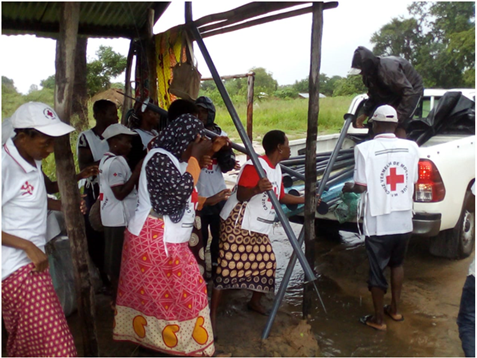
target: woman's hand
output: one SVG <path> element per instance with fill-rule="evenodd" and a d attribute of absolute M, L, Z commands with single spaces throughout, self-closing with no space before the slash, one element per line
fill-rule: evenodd
<path fill-rule="evenodd" d="M 212 149 L 214 153 L 219 151 L 220 150 L 224 147 L 226 147 L 229 145 L 230 139 L 227 137 L 223 136 L 219 136 L 214 138 L 212 146 Z"/>
<path fill-rule="evenodd" d="M 48 259 L 47 255 L 34 244 L 30 242 L 30 244 L 28 244 L 24 250 L 30 260 L 34 263 L 35 267 L 34 271 L 41 272 L 45 271 L 48 267 L 49 266 Z"/>
<path fill-rule="evenodd" d="M 356 128 L 364 128 L 364 121 L 366 120 L 367 116 L 364 114 L 360 115 L 356 120 Z"/>
<path fill-rule="evenodd" d="M 226 200 L 230 197 L 231 191 L 230 189 L 225 189 L 212 196 L 207 198 L 205 204 L 206 205 L 212 206 L 224 200 Z"/>
<path fill-rule="evenodd" d="M 213 164 L 213 161 L 210 155 L 204 155 L 199 162 L 199 165 L 202 170 L 204 168 L 210 166 Z"/>
<path fill-rule="evenodd" d="M 80 171 L 81 172 L 77 174 L 77 179 L 78 181 L 92 176 L 97 176 L 99 172 L 99 166 L 97 165 L 91 165 Z"/>

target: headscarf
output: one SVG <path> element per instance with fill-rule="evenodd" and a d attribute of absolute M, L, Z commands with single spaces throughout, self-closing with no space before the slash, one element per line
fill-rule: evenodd
<path fill-rule="evenodd" d="M 148 179 L 148 190 L 154 210 L 159 214 L 168 215 L 172 222 L 176 223 L 180 221 L 184 215 L 186 204 L 181 194 L 191 192 L 194 185 L 192 177 L 188 180 L 186 179 L 181 187 L 182 193 L 173 193 L 176 195 L 171 195 L 169 185 L 163 180 L 171 175 L 171 171 L 178 171 L 170 161 L 164 161 L 159 157 L 153 156 L 150 163 L 154 168 Z M 191 141 L 195 140 L 198 134 L 203 134 L 204 128 L 203 123 L 197 118 L 189 114 L 183 114 L 167 126 L 153 142 L 152 147 L 165 149 L 174 155 L 179 160 Z"/>
<path fill-rule="evenodd" d="M 166 150 L 173 154 L 176 158 L 180 159 L 182 154 L 187 148 L 190 142 L 194 140 L 197 136 L 197 134 L 204 135 L 204 124 L 197 118 L 190 114 L 183 114 L 165 128 L 153 142 L 152 148 L 161 148 Z"/>

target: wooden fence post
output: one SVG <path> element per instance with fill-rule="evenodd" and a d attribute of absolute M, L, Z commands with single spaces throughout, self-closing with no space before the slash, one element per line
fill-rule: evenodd
<path fill-rule="evenodd" d="M 251 142 L 253 142 L 253 113 L 254 91 L 254 84 L 255 74 L 256 73 L 252 72 L 247 75 L 248 92 L 247 95 L 247 134 Z"/>
<path fill-rule="evenodd" d="M 72 155 L 69 134 L 55 140 L 55 155 L 58 183 L 62 201 L 62 206 L 73 259 L 76 292 L 83 340 L 83 356 L 99 356 L 95 318 L 95 303 L 93 286 L 88 268 L 87 257 L 87 244 L 83 216 L 80 211 L 80 196 L 75 177 L 75 168 Z M 58 115 L 64 122 L 69 123 L 72 110 L 72 100 L 75 75 L 74 66 L 80 7 L 80 2 L 66 2 L 61 4 L 60 11 L 60 30 L 56 52 L 56 78 L 55 109 Z"/>

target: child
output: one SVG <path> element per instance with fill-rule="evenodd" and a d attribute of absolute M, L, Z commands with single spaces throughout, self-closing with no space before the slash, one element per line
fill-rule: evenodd
<path fill-rule="evenodd" d="M 112 297 L 114 302 L 115 300 L 120 270 L 122 248 L 124 237 L 124 231 L 129 219 L 136 208 L 137 194 L 136 186 L 139 177 L 142 161 L 138 163 L 132 173 L 125 158 L 131 150 L 131 143 L 133 136 L 138 134 L 117 123 L 109 126 L 102 134 L 104 139 L 108 141 L 109 149 L 101 160 L 99 166 L 100 200 L 101 220 L 104 227 L 105 245 L 105 254 L 104 258 L 105 268 L 105 272 L 109 275 L 112 287 Z"/>
<path fill-rule="evenodd" d="M 40 161 L 53 152 L 54 138 L 71 133 L 74 128 L 60 121 L 54 110 L 45 104 L 37 102 L 29 102 L 19 107 L 10 119 L 16 135 L 12 138 L 8 138 L 2 149 L 2 313 L 9 336 L 7 346 L 7 356 L 76 356 L 77 352 L 61 306 L 54 289 L 48 269 L 48 259 L 45 254 L 47 209 L 54 207 L 47 197 Z"/>

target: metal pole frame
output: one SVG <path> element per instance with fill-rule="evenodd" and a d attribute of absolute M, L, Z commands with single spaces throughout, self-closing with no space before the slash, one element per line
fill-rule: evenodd
<path fill-rule="evenodd" d="M 190 31 L 193 37 L 196 41 L 203 56 L 210 70 L 215 83 L 229 112 L 242 141 L 249 153 L 253 164 L 257 171 L 260 178 L 266 177 L 265 171 L 262 167 L 245 130 L 221 79 L 206 47 L 199 31 L 193 22 L 192 17 L 192 2 L 185 2 L 185 15 L 186 25 Z M 305 257 L 304 253 L 302 252 L 295 235 L 286 216 L 283 211 L 277 197 L 273 191 L 269 190 L 267 193 L 270 199 L 278 217 L 304 271 L 306 279 L 313 282 L 316 278 Z"/>

